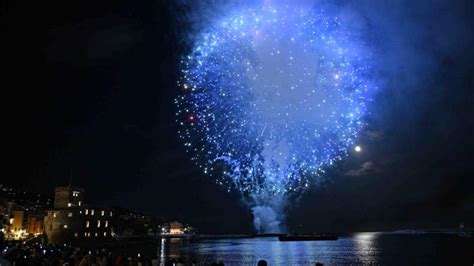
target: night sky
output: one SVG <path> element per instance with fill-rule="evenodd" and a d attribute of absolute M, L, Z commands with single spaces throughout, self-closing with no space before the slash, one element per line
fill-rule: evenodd
<path fill-rule="evenodd" d="M 4 67 L 1 83 L 3 102 L 4 160 L 2 183 L 20 188 L 52 195 L 55 185 L 67 185 L 71 174 L 74 185 L 86 187 L 86 202 L 134 208 L 166 218 L 175 218 L 195 225 L 201 232 L 236 233 L 252 231 L 252 216 L 237 194 L 226 192 L 224 187 L 218 187 L 191 162 L 177 133 L 174 99 L 180 94 L 175 84 L 180 73 L 178 64 L 183 53 L 189 50 L 189 37 L 214 13 L 231 7 L 234 3 L 225 5 L 216 1 L 154 1 L 109 1 L 43 2 L 22 6 L 12 1 L 0 6 L 7 28 L 2 36 Z M 466 227 L 474 227 L 474 63 L 474 3 L 470 1 L 397 1 L 389 4 L 366 0 L 355 3 L 348 1 L 331 1 L 331 7 L 358 15 L 372 40 L 377 56 L 375 70 L 382 84 L 367 121 L 369 125 L 360 136 L 361 153 L 349 152 L 349 156 L 327 172 L 325 182 L 308 190 L 287 212 L 288 226 L 304 231 L 326 231 L 387 230 L 413 228 L 455 228 L 464 220 Z"/>

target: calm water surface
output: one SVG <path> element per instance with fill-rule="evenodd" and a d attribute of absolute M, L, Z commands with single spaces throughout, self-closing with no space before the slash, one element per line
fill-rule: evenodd
<path fill-rule="evenodd" d="M 188 263 L 195 262 L 200 265 L 207 265 L 213 262 L 222 262 L 226 265 L 256 265 L 259 260 L 264 259 L 271 265 L 312 265 L 316 262 L 320 262 L 326 265 L 339 265 L 343 264 L 364 265 L 474 265 L 474 238 L 462 238 L 456 235 L 444 234 L 395 234 L 361 233 L 353 236 L 341 237 L 336 241 L 319 241 L 281 242 L 275 237 L 203 240 L 192 242 L 179 239 L 163 239 L 158 245 L 156 251 L 163 262 L 172 259 L 181 259 Z"/>

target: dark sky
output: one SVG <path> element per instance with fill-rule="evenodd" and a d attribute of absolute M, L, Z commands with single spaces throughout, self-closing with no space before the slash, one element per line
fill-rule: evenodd
<path fill-rule="evenodd" d="M 177 218 L 196 225 L 203 232 L 229 233 L 248 232 L 252 230 L 252 216 L 236 195 L 216 186 L 210 178 L 201 174 L 190 160 L 177 136 L 173 100 L 179 94 L 176 85 L 180 56 L 188 47 L 189 35 L 209 18 L 209 10 L 219 9 L 213 1 L 203 1 L 198 5 L 185 1 L 70 1 L 55 3 L 49 1 L 22 6 L 12 0 L 1 5 L 2 17 L 7 27 L 2 37 L 3 57 L 2 94 L 5 165 L 1 182 L 33 191 L 52 194 L 54 185 L 67 185 L 71 171 L 74 184 L 85 187 L 87 201 L 136 208 L 161 216 Z M 369 126 L 360 139 L 363 153 L 350 153 L 348 158 L 329 170 L 324 183 L 311 188 L 288 211 L 288 226 L 308 231 L 340 231 L 438 227 L 456 227 L 461 221 L 474 228 L 474 66 L 473 33 L 474 9 L 472 1 L 401 1 L 386 3 L 379 1 L 333 1 L 333 7 L 359 15 L 372 40 L 377 58 L 375 65 L 382 84 L 368 120 Z"/>

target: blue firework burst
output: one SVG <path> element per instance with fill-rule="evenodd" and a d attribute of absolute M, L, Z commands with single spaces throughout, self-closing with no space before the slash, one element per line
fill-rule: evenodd
<path fill-rule="evenodd" d="M 192 157 L 205 173 L 215 177 L 216 182 L 229 188 L 236 188 L 245 195 L 256 196 L 264 194 L 268 196 L 286 195 L 300 191 L 309 186 L 311 180 L 319 178 L 326 167 L 343 158 L 364 126 L 364 120 L 374 87 L 369 79 L 370 61 L 363 42 L 357 33 L 350 30 L 336 17 L 327 15 L 323 12 L 292 7 L 276 7 L 264 6 L 239 10 L 217 19 L 196 36 L 191 53 L 182 59 L 182 78 L 178 83 L 182 92 L 175 102 L 178 108 L 177 120 L 180 125 L 179 133 Z"/>

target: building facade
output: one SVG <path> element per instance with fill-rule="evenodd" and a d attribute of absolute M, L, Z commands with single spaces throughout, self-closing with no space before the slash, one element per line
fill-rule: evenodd
<path fill-rule="evenodd" d="M 182 224 L 178 222 L 174 221 L 175 222 L 171 222 L 169 226 L 169 233 L 172 234 L 184 234 L 184 228 Z"/>
<path fill-rule="evenodd" d="M 26 232 L 24 229 L 24 224 L 25 212 L 21 210 L 15 210 L 11 212 L 13 213 L 10 217 L 9 223 L 9 227 L 7 227 L 7 231 L 6 238 L 8 239 L 17 240 L 22 239 L 26 237 Z"/>
<path fill-rule="evenodd" d="M 35 214 L 29 214 L 27 219 L 26 226 L 26 232 L 27 234 L 36 236 L 42 234 L 44 231 L 44 225 L 43 227 L 44 219 L 44 214 L 42 213 L 39 213 Z"/>
<path fill-rule="evenodd" d="M 84 197 L 84 190 L 85 189 L 77 187 L 68 186 L 64 187 L 57 187 L 55 190 L 54 204 L 54 208 L 58 208 L 58 209 L 62 208 L 73 207 L 79 207 L 82 205 Z"/>
<path fill-rule="evenodd" d="M 44 221 L 44 229 L 50 243 L 57 244 L 77 244 L 86 241 L 104 241 L 111 240 L 114 235 L 113 222 L 114 215 L 112 210 L 104 208 L 91 207 L 83 204 L 83 199 L 84 189 L 75 187 L 60 187 L 55 190 L 54 208 L 47 211 Z"/>

